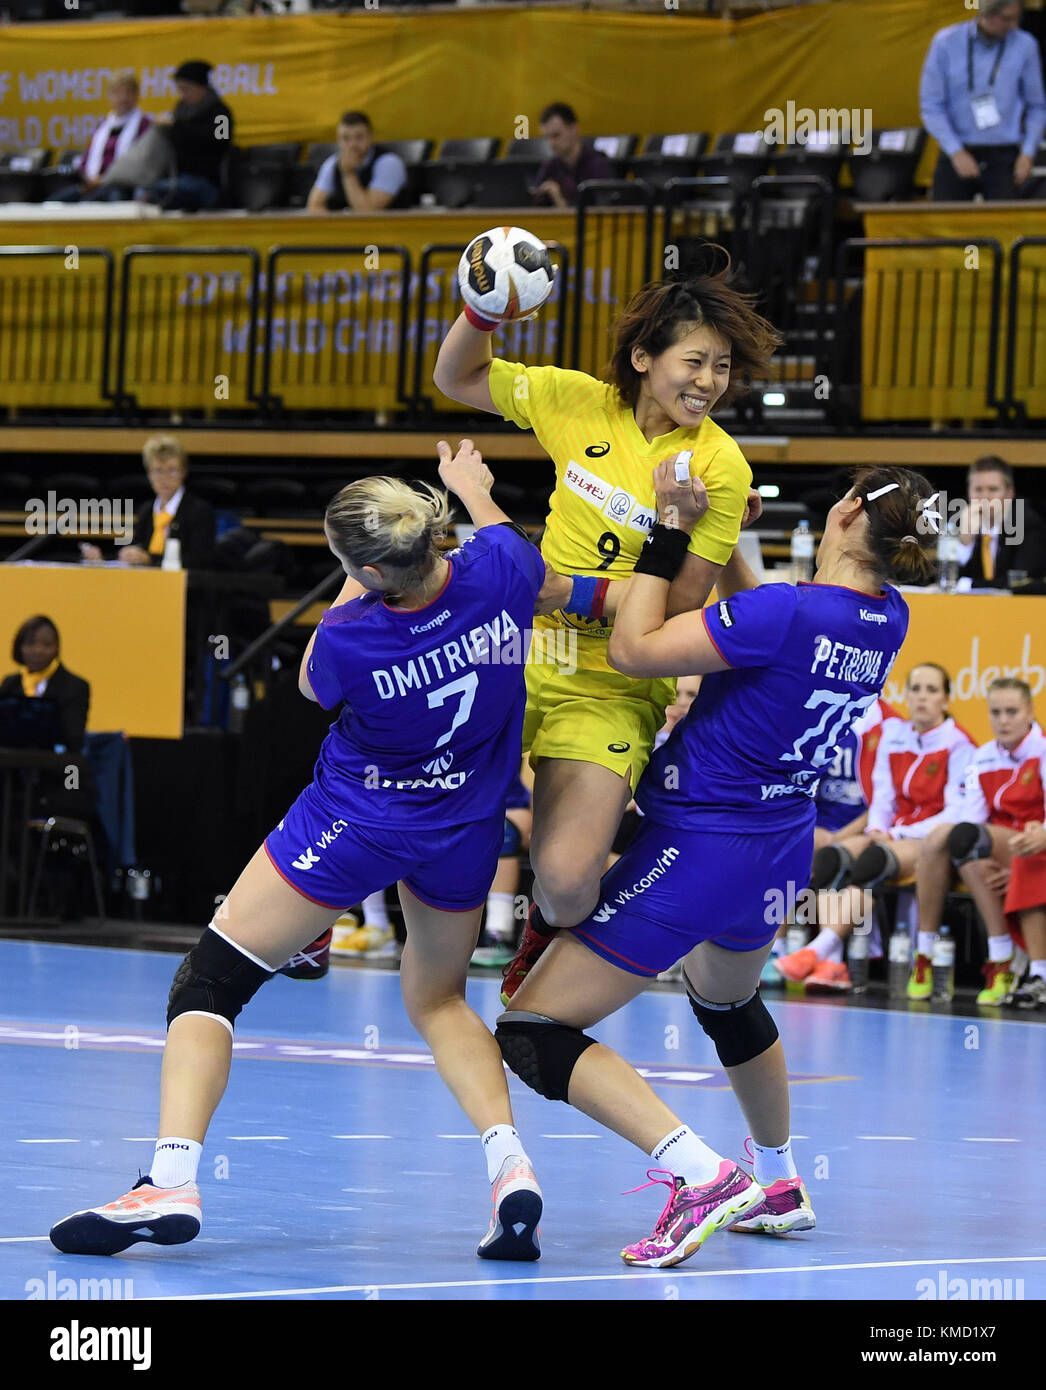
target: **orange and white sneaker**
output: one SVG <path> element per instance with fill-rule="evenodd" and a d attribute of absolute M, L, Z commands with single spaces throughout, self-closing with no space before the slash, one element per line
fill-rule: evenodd
<path fill-rule="evenodd" d="M 763 1201 L 740 1220 L 730 1225 L 728 1229 L 735 1232 L 760 1233 L 782 1236 L 797 1231 L 810 1230 L 816 1228 L 816 1218 L 805 1186 L 800 1177 L 787 1180 L 779 1179 L 765 1187 Z"/>
<path fill-rule="evenodd" d="M 107 1205 L 74 1213 L 56 1224 L 50 1231 L 50 1241 L 60 1251 L 67 1254 L 108 1255 L 119 1253 L 138 1241 L 166 1245 L 186 1243 L 199 1234 L 202 1222 L 200 1192 L 196 1182 L 188 1182 L 169 1189 L 156 1188 L 147 1175 L 137 1182 L 131 1192 Z"/>
<path fill-rule="evenodd" d="M 852 983 L 846 963 L 826 960 L 820 962 L 815 969 L 805 978 L 805 989 L 815 991 L 820 990 L 846 992 L 852 990 Z"/>
<path fill-rule="evenodd" d="M 774 958 L 772 962 L 778 973 L 791 982 L 800 982 L 806 979 L 819 965 L 818 957 L 812 947 L 804 947 L 795 952 Z"/>
<path fill-rule="evenodd" d="M 521 1155 L 510 1155 L 504 1162 L 492 1187 L 493 1208 L 490 1227 L 477 1249 L 477 1255 L 486 1259 L 522 1261 L 534 1261 L 540 1257 L 539 1226 L 542 1210 L 542 1195 L 529 1161 Z"/>

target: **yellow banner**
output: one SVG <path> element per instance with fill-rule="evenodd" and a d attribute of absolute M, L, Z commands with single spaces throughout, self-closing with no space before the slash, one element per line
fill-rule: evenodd
<path fill-rule="evenodd" d="M 666 6 L 663 12 L 632 14 L 508 7 L 398 16 L 373 8 L 346 15 L 322 14 L 5 26 L 0 72 L 0 149 L 82 147 L 105 114 L 104 82 L 113 72 L 130 67 L 140 76 L 143 109 L 155 116 L 174 105 L 173 71 L 185 59 L 205 59 L 214 65 L 212 81 L 234 112 L 236 143 L 331 140 L 339 113 L 358 107 L 370 113 L 378 139 L 496 135 L 505 141 L 526 132 L 537 136 L 539 111 L 554 98 L 572 103 L 588 133 L 752 130 L 766 126 L 772 110 L 857 111 L 878 128 L 919 125 L 918 91 L 921 66 L 934 31 L 969 14 L 956 0 L 840 0 L 736 20 L 698 18 Z"/>
<path fill-rule="evenodd" d="M 91 689 L 87 729 L 92 732 L 121 731 L 133 737 L 181 738 L 183 728 L 186 573 L 109 567 L 4 565 L 0 567 L 0 608 L 12 632 L 27 616 L 44 613 L 56 623 L 61 639 L 61 659 L 66 668 L 89 682 Z"/>

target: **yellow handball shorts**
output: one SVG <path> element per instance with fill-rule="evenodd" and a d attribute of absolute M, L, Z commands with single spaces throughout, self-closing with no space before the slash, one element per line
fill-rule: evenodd
<path fill-rule="evenodd" d="M 567 675 L 553 664 L 528 663 L 525 670 L 527 698 L 523 737 L 523 752 L 529 752 L 532 769 L 543 758 L 557 758 L 594 763 L 627 778 L 633 793 L 650 757 L 657 733 L 664 725 L 666 708 L 674 699 L 675 681 L 662 679 L 638 680 L 612 670 L 579 670 Z"/>

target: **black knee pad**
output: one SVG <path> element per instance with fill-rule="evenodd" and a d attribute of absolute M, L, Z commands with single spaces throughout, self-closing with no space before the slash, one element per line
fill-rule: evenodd
<path fill-rule="evenodd" d="M 169 1026 L 177 1016 L 191 1011 L 216 1015 L 226 1020 L 231 1028 L 240 1011 L 251 999 L 263 983 L 273 977 L 273 972 L 265 970 L 208 926 L 197 944 L 186 956 L 175 974 L 168 1001 L 167 1022 Z"/>
<path fill-rule="evenodd" d="M 532 1089 L 547 1099 L 566 1101 L 570 1078 L 578 1059 L 596 1040 L 575 1029 L 539 1015 L 520 1012 L 505 1012 L 498 1018 L 495 1035 L 504 1059 L 510 1070 Z"/>
<path fill-rule="evenodd" d="M 518 827 L 506 816 L 504 820 L 503 839 L 499 857 L 512 857 L 519 853 L 521 842 L 521 835 Z"/>
<path fill-rule="evenodd" d="M 991 836 L 986 826 L 972 823 L 962 823 L 952 827 L 945 845 L 955 867 L 958 868 L 974 860 L 989 858 L 992 851 Z"/>
<path fill-rule="evenodd" d="M 777 1027 L 757 991 L 750 999 L 729 1005 L 713 1004 L 696 995 L 687 980 L 687 990 L 691 1007 L 703 1030 L 713 1042 L 720 1060 L 724 1067 L 738 1066 L 757 1057 L 767 1050 L 779 1037 Z"/>
<path fill-rule="evenodd" d="M 842 887 L 853 865 L 853 858 L 849 851 L 842 846 L 824 846 L 814 854 L 811 875 L 810 886 L 814 889 L 832 891 Z"/>
<path fill-rule="evenodd" d="M 899 863 L 891 848 L 880 843 L 874 843 L 861 852 L 851 871 L 851 881 L 855 886 L 872 889 L 896 876 L 900 870 Z"/>

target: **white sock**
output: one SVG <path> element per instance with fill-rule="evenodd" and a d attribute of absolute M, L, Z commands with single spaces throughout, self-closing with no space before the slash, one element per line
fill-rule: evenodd
<path fill-rule="evenodd" d="M 931 932 L 925 932 L 921 930 L 917 934 L 917 950 L 918 954 L 928 957 L 932 957 L 936 938 L 936 934 Z"/>
<path fill-rule="evenodd" d="M 1013 955 L 1013 942 L 1010 934 L 1000 936 L 988 936 L 989 960 L 994 963 L 1000 963 L 1010 960 Z"/>
<path fill-rule="evenodd" d="M 1046 980 L 1046 960 L 1034 960 L 1030 962 L 1029 969 L 1030 976 L 1040 978 Z"/>
<path fill-rule="evenodd" d="M 169 1188 L 196 1181 L 202 1150 L 201 1143 L 180 1137 L 162 1136 L 156 1143 L 154 1158 L 148 1175 L 157 1188 Z"/>
<path fill-rule="evenodd" d="M 488 1129 L 481 1137 L 488 1173 L 488 1179 L 493 1185 L 507 1157 L 517 1155 L 527 1158 L 520 1136 L 512 1125 L 501 1124 Z"/>
<path fill-rule="evenodd" d="M 499 892 L 488 893 L 486 908 L 485 924 L 487 932 L 503 940 L 510 939 L 514 933 L 514 894 Z"/>
<path fill-rule="evenodd" d="M 378 891 L 367 897 L 362 904 L 363 920 L 365 924 L 388 930 L 390 926 L 384 891 Z"/>
<path fill-rule="evenodd" d="M 761 1146 L 750 1140 L 754 1155 L 754 1179 L 760 1186 L 765 1187 L 778 1180 L 795 1179 L 798 1175 L 792 1154 L 789 1138 L 781 1147 Z"/>
<path fill-rule="evenodd" d="M 843 941 L 830 927 L 822 929 L 809 945 L 813 949 L 819 961 L 843 961 Z"/>
<path fill-rule="evenodd" d="M 682 1176 L 687 1186 L 704 1184 L 715 1180 L 718 1175 L 723 1158 L 705 1145 L 687 1126 L 682 1126 L 669 1134 L 655 1147 L 650 1156 L 660 1167 L 666 1168 L 677 1176 Z"/>

